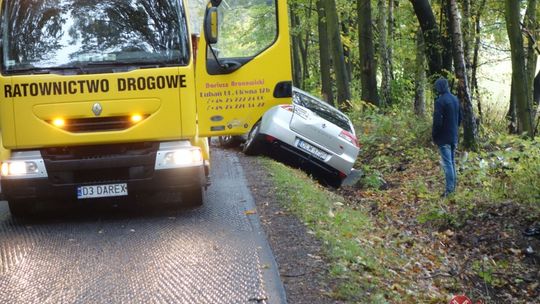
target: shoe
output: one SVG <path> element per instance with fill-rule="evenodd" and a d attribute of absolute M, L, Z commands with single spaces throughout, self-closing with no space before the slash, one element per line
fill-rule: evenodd
<path fill-rule="evenodd" d="M 447 198 L 453 195 L 454 193 L 455 192 L 450 192 L 444 191 L 446 192 L 442 193 L 440 197 L 443 198 Z"/>
<path fill-rule="evenodd" d="M 533 237 L 540 238 L 540 226 L 536 226 L 534 227 L 530 227 L 526 229 L 522 232 L 523 235 L 529 237 Z"/>

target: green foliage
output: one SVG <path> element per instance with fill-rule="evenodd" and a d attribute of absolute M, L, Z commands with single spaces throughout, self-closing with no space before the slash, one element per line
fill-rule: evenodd
<path fill-rule="evenodd" d="M 367 189 L 378 189 L 382 187 L 385 182 L 382 174 L 379 170 L 375 169 L 372 169 L 369 165 L 366 165 L 362 166 L 362 168 L 363 172 L 367 172 L 366 173 L 362 178 L 360 182 L 362 188 Z"/>
<path fill-rule="evenodd" d="M 413 100 L 415 92 L 414 79 L 409 77 L 400 77 L 392 80 L 391 83 L 391 97 L 394 105 L 401 103 L 406 103 L 406 101 Z M 412 72 L 411 75 L 415 75 Z"/>
<path fill-rule="evenodd" d="M 471 153 L 460 165 L 462 173 L 462 179 L 466 192 L 477 192 L 477 189 L 483 189 L 483 195 L 488 199 L 498 201 L 505 199 L 512 199 L 530 206 L 540 211 L 540 143 L 536 140 L 532 141 L 513 136 L 504 135 L 496 137 L 485 144 L 484 150 L 478 153 Z"/>
<path fill-rule="evenodd" d="M 504 281 L 497 277 L 496 273 L 504 273 L 508 267 L 508 263 L 504 261 L 500 262 L 493 260 L 484 259 L 479 261 L 477 260 L 472 262 L 472 270 L 486 283 L 492 285 L 490 286 L 499 287 L 506 283 Z"/>
<path fill-rule="evenodd" d="M 499 173 L 502 183 L 500 184 L 501 190 L 508 190 L 507 196 L 517 198 L 520 202 L 531 204 L 540 209 L 540 144 L 537 140 L 532 141 L 513 138 L 513 142 L 507 143 L 503 153 L 497 156 L 498 161 L 503 161 L 503 170 L 505 163 L 509 171 L 505 174 Z"/>
<path fill-rule="evenodd" d="M 418 21 L 410 1 L 394 1 L 394 22 L 387 27 L 393 33 L 387 44 L 392 51 L 392 63 L 393 77 L 391 83 L 391 95 L 393 104 L 410 104 L 414 97 L 414 80 L 416 68 L 416 33 L 419 27 Z M 498 65 L 499 61 L 508 59 L 508 51 L 509 46 L 504 15 L 504 1 L 487 1 L 481 13 L 481 35 L 480 62 L 478 74 L 481 87 L 489 86 L 493 87 L 493 80 L 500 83 L 500 79 L 494 79 L 492 67 Z M 302 73 L 305 78 L 301 84 L 295 84 L 309 91 L 320 91 L 320 83 L 319 42 L 317 22 L 318 15 L 314 1 L 300 0 L 289 0 L 290 8 L 299 19 L 299 23 L 292 30 L 294 35 L 298 35 L 306 47 L 307 61 L 309 71 Z M 356 3 L 342 0 L 336 0 L 336 10 L 340 19 L 342 31 L 341 35 L 343 44 L 350 52 L 347 60 L 352 69 L 350 83 L 350 88 L 353 100 L 359 99 L 361 95 L 360 74 L 362 70 L 359 58 L 357 17 L 355 7 Z M 489 96 L 491 89 L 481 92 L 484 115 L 483 122 L 490 128 L 480 130 L 489 132 L 495 123 L 498 130 L 505 130 L 504 118 L 507 100 L 499 93 L 495 96 Z M 445 23 L 444 16 L 439 16 L 445 11 L 441 7 L 441 3 L 436 1 L 430 1 L 437 22 Z M 471 16 L 470 25 L 474 26 L 482 1 L 471 1 Z M 376 50 L 378 47 L 378 28 L 374 28 L 374 39 Z M 492 99 L 504 99 L 505 105 L 495 104 Z M 372 14 L 374 22 L 379 17 L 377 10 L 373 9 Z M 523 12 L 527 5 L 527 1 L 522 1 Z M 372 1 L 372 8 L 376 8 L 376 3 Z M 380 63 L 381 58 L 374 58 Z M 381 52 L 375 51 L 377 57 Z M 475 41 L 469 41 L 472 45 Z M 507 86 L 509 92 L 509 82 Z"/>
<path fill-rule="evenodd" d="M 418 176 L 416 180 L 405 181 L 407 196 L 411 199 L 422 199 L 426 202 L 418 220 L 422 223 L 430 223 L 441 227 L 448 226 L 459 227 L 481 210 L 485 206 L 510 200 L 523 204 L 532 210 L 531 216 L 540 215 L 540 144 L 538 140 L 532 141 L 515 136 L 501 135 L 498 131 L 485 127 L 479 150 L 475 152 L 466 152 L 458 148 L 457 156 L 458 178 L 458 189 L 456 195 L 448 200 L 438 198 L 440 193 L 428 188 L 426 184 L 438 184 L 441 190 L 444 183 L 443 175 L 438 171 L 434 176 Z M 361 189 L 382 190 L 386 183 L 387 175 L 392 174 L 397 167 L 420 163 L 427 160 L 436 165 L 440 156 L 431 141 L 431 122 L 429 118 L 421 118 L 414 115 L 405 104 L 397 105 L 385 112 L 367 103 L 358 102 L 353 104 L 349 115 L 355 124 L 361 148 L 357 166 L 364 170 L 364 176 L 360 182 Z"/>
<path fill-rule="evenodd" d="M 452 213 L 444 206 L 436 204 L 431 204 L 427 211 L 418 216 L 418 222 L 421 224 L 429 223 L 438 227 L 442 227 L 457 226 L 458 222 L 458 217 Z"/>
<path fill-rule="evenodd" d="M 353 104 L 353 110 L 349 114 L 356 128 L 359 139 L 362 146 L 362 159 L 372 160 L 380 155 L 381 150 L 387 150 L 393 154 L 406 155 L 412 150 L 415 152 L 419 151 L 415 148 L 428 146 L 431 139 L 431 127 L 430 123 L 427 119 L 416 116 L 411 110 L 405 109 L 403 105 L 396 106 L 385 113 L 380 112 L 378 108 L 372 106 L 367 103 L 361 102 Z"/>
<path fill-rule="evenodd" d="M 462 153 L 457 160 L 458 174 L 458 188 L 456 194 L 448 199 L 441 199 L 432 195 L 426 195 L 422 196 L 426 201 L 423 210 L 417 221 L 423 224 L 428 223 L 440 227 L 459 227 L 471 218 L 483 214 L 484 209 L 510 200 L 520 204 L 530 211 L 529 216 L 533 219 L 540 217 L 540 142 L 524 140 L 514 136 L 506 136 L 497 137 L 484 143 L 480 152 L 472 153 Z M 418 189 L 418 186 L 411 186 L 410 189 Z"/>

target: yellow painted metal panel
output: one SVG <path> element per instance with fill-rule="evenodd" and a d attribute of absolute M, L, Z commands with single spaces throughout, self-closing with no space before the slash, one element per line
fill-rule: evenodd
<path fill-rule="evenodd" d="M 191 136 L 196 133 L 196 110 L 193 99 L 194 81 L 192 66 L 183 67 L 142 69 L 124 73 L 116 73 L 85 75 L 72 75 L 68 76 L 51 74 L 43 75 L 13 76 L 10 83 L 8 77 L 2 77 L 3 84 L 2 101 L 2 129 L 8 133 L 15 129 L 15 141 L 4 134 L 4 145 L 9 148 L 31 148 L 64 145 L 99 144 L 125 142 L 174 140 Z M 135 113 L 151 115 L 127 130 L 80 133 L 71 133 L 51 125 L 46 120 L 56 117 L 73 118 L 94 117 L 92 106 L 99 102 L 103 110 L 99 117 L 130 115 Z M 13 108 L 11 118 L 9 114 L 10 102 Z M 181 133 L 184 125 L 187 130 L 186 134 Z M 181 122 L 185 117 L 187 122 Z"/>
<path fill-rule="evenodd" d="M 128 114 L 152 115 L 160 108 L 161 102 L 159 99 L 130 99 L 126 100 L 110 100 L 90 101 L 66 103 L 54 104 L 42 104 L 34 106 L 33 111 L 35 116 L 43 120 L 50 120 L 59 117 L 66 119 L 75 118 L 84 118 L 103 117 L 120 116 Z M 94 105 L 98 103 L 102 107 L 102 111 L 99 116 L 95 115 L 92 110 Z M 130 104 L 129 109 L 130 113 L 126 113 L 126 104 Z"/>
<path fill-rule="evenodd" d="M 278 83 L 291 80 L 290 44 L 289 40 L 287 6 L 286 1 L 278 1 L 278 36 L 275 43 L 234 72 L 223 75 L 210 75 L 207 70 L 205 62 L 207 45 L 206 45 L 203 32 L 200 42 L 196 71 L 197 81 L 197 100 L 200 136 L 237 135 L 247 133 L 260 118 L 266 110 L 278 104 L 291 103 L 291 98 L 277 98 L 273 97 L 274 89 Z M 275 22 L 272 20 L 264 20 L 263 22 Z"/>
<path fill-rule="evenodd" d="M 196 136 L 196 137 L 191 138 L 191 143 L 192 145 L 200 147 L 203 155 L 203 159 L 208 160 L 210 159 L 210 150 L 208 141 L 208 137 L 200 137 Z"/>
<path fill-rule="evenodd" d="M 3 98 L 3 88 L 7 85 L 11 84 L 11 77 L 0 77 L 0 86 L 1 90 L 0 101 L 0 128 L 2 135 L 2 147 L 16 146 L 15 127 L 15 122 L 13 110 L 13 98 Z"/>
<path fill-rule="evenodd" d="M 2 138 L 2 136 L 0 136 L 0 162 L 4 161 L 9 159 L 11 155 L 11 151 L 5 148 L 4 149 Z"/>

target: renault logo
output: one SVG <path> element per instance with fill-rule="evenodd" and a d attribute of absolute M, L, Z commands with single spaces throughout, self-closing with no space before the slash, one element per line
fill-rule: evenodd
<path fill-rule="evenodd" d="M 102 105 L 101 107 L 100 103 L 95 103 L 92 108 L 92 112 L 96 115 L 94 116 L 99 116 L 102 112 Z"/>

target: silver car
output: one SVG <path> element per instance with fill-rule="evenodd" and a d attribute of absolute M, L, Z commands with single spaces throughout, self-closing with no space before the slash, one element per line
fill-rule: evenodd
<path fill-rule="evenodd" d="M 243 149 L 246 154 L 251 155 L 262 153 L 270 153 L 281 160 L 306 169 L 316 177 L 331 186 L 338 187 L 351 171 L 359 152 L 359 146 L 354 128 L 349 118 L 344 114 L 327 103 L 297 88 L 293 88 L 293 104 L 279 105 L 268 110 L 263 116 L 261 120 L 254 125 L 248 136 Z"/>

